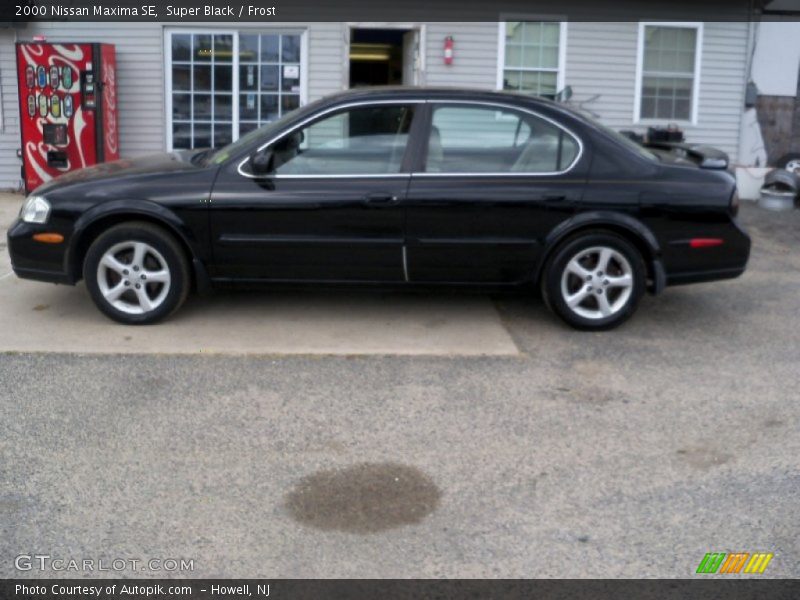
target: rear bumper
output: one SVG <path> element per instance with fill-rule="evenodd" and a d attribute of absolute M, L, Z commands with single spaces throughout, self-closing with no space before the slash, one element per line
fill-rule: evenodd
<path fill-rule="evenodd" d="M 699 228 L 695 234 L 671 240 L 664 247 L 664 260 L 667 286 L 735 278 L 741 275 L 745 270 L 749 259 L 751 247 L 751 238 L 734 217 L 729 222 L 712 227 L 707 225 Z M 722 245 L 696 248 L 691 246 L 690 241 L 692 237 L 710 237 L 722 240 Z"/>
<path fill-rule="evenodd" d="M 21 278 L 61 284 L 76 284 L 75 280 L 68 271 L 65 258 L 66 254 L 67 240 L 59 244 L 46 244 L 33 240 L 33 234 L 54 230 L 46 225 L 31 224 L 16 220 L 9 228 L 7 234 L 7 244 L 12 268 L 16 275 Z"/>

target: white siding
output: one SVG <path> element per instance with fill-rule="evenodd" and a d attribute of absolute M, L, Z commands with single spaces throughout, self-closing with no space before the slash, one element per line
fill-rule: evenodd
<path fill-rule="evenodd" d="M 429 23 L 426 28 L 426 75 L 424 81 L 426 85 L 441 86 L 453 86 L 494 89 L 497 81 L 498 23 L 484 22 L 470 23 Z M 445 65 L 443 59 L 445 38 L 452 35 L 454 39 L 454 59 L 452 65 Z"/>
<path fill-rule="evenodd" d="M 121 154 L 125 156 L 162 151 L 166 146 L 163 43 L 165 27 L 181 27 L 182 23 L 39 23 L 20 30 L 20 37 L 26 39 L 43 32 L 50 40 L 110 42 L 116 44 L 118 65 Z M 598 114 L 603 122 L 614 128 L 643 130 L 646 126 L 633 124 L 638 24 L 634 22 L 570 22 L 567 28 L 565 83 L 574 89 L 573 102 L 582 103 L 596 95 L 595 101 L 585 103 L 586 108 Z M 736 159 L 744 94 L 747 36 L 747 22 L 711 22 L 704 25 L 700 84 L 698 125 L 684 127 L 688 140 L 716 145 Z M 424 84 L 494 89 L 497 84 L 499 30 L 496 22 L 426 23 Z M 269 23 L 237 24 L 236 29 L 282 30 L 308 29 L 308 101 L 344 88 L 347 68 L 346 46 L 347 26 L 339 22 L 319 23 Z M 0 82 L 3 99 L 3 128 L 0 132 L 0 189 L 18 187 L 20 162 L 15 152 L 19 146 L 18 113 L 14 49 L 14 30 L 2 29 L 0 33 Z M 444 38 L 451 34 L 455 41 L 455 58 L 452 66 L 445 65 L 443 59 Z M 196 27 L 231 30 L 231 24 L 202 23 Z"/>
<path fill-rule="evenodd" d="M 644 131 L 648 126 L 634 123 L 634 98 L 636 82 L 636 61 L 638 37 L 638 23 L 570 23 L 568 29 L 566 84 L 572 86 L 574 102 L 599 115 L 601 121 L 612 128 Z M 734 162 L 737 157 L 740 126 L 744 100 L 747 38 L 747 22 L 708 22 L 704 24 L 699 89 L 698 119 L 696 125 L 681 125 L 688 141 L 706 143 L 718 147 L 729 154 Z"/>
<path fill-rule="evenodd" d="M 15 153 L 20 146 L 19 121 L 19 113 L 16 80 L 16 65 L 14 43 L 14 30 L 8 29 L 0 29 L 0 83 L 2 94 L 2 127 L 0 127 L 0 189 L 17 189 L 20 180 L 20 162 Z"/>

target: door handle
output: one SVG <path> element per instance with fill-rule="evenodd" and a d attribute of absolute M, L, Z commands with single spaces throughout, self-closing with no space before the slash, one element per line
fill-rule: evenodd
<path fill-rule="evenodd" d="M 364 203 L 370 206 L 382 207 L 383 206 L 391 206 L 399 202 L 399 196 L 389 193 L 372 193 L 366 195 L 363 199 Z"/>
<path fill-rule="evenodd" d="M 548 202 L 562 202 L 566 200 L 566 195 L 553 194 L 551 195 L 544 195 L 542 198 L 543 201 Z"/>

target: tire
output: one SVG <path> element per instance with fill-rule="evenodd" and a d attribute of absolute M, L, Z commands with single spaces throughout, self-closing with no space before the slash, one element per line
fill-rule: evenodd
<path fill-rule="evenodd" d="M 567 324 L 579 330 L 607 330 L 618 326 L 634 313 L 645 290 L 646 280 L 646 268 L 641 254 L 632 243 L 617 234 L 603 231 L 590 231 L 578 235 L 567 240 L 556 248 L 546 266 L 542 280 L 542 291 L 546 305 Z M 605 261 L 606 266 L 601 269 L 601 261 Z"/>
<path fill-rule="evenodd" d="M 83 270 L 85 283 L 96 306 L 111 319 L 124 324 L 137 325 L 154 323 L 171 315 L 184 303 L 190 288 L 189 264 L 185 253 L 174 237 L 162 228 L 146 222 L 126 222 L 112 227 L 97 237 L 91 245 L 84 260 Z"/>
<path fill-rule="evenodd" d="M 763 187 L 768 188 L 775 188 L 782 191 L 789 191 L 797 193 L 800 188 L 800 178 L 793 172 L 780 169 L 774 169 L 765 176 Z"/>

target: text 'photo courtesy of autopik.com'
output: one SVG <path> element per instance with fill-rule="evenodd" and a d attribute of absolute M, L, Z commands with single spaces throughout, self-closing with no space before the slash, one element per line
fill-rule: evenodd
<path fill-rule="evenodd" d="M 0 600 L 344 598 L 794 599 L 800 597 L 800 470 L 800 369 L 800 0 L 519 0 L 287 1 L 11 0 L 0 5 Z"/>

